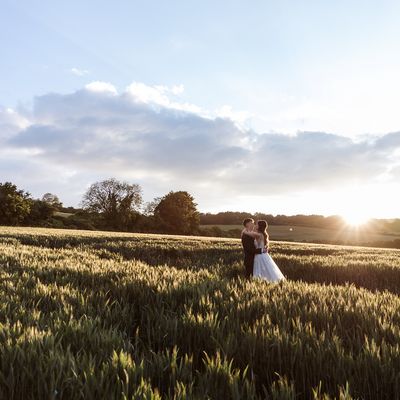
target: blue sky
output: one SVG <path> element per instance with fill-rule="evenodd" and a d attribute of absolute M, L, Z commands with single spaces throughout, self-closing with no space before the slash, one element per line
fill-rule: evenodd
<path fill-rule="evenodd" d="M 249 1 L 202 1 L 94 2 L 14 1 L 2 0 L 0 19 L 1 63 L 0 122 L 3 153 L 0 162 L 0 178 L 16 181 L 37 196 L 48 190 L 57 192 L 66 204 L 76 204 L 91 180 L 106 177 L 109 171 L 118 177 L 142 183 L 146 200 L 172 189 L 186 189 L 194 193 L 202 210 L 241 209 L 268 211 L 275 213 L 320 212 L 325 214 L 354 212 L 360 193 L 381 193 L 387 199 L 399 194 L 399 141 L 395 133 L 399 131 L 400 71 L 400 3 L 393 1 Z M 170 160 L 148 164 L 149 146 L 171 145 Z M 398 212 L 395 203 L 386 204 L 384 212 L 376 208 L 376 197 L 362 213 L 375 216 L 393 216 Z M 62 143 L 75 143 L 66 160 L 59 152 Z M 117 144 L 128 137 L 130 152 L 122 153 Z M 262 189 L 252 177 L 259 175 L 268 179 Z M 196 157 L 200 147 L 207 157 Z M 49 172 L 58 169 L 58 181 Z M 382 149 L 385 139 L 392 144 Z M 105 139 L 104 128 L 112 137 Z M 93 128 L 87 129 L 89 118 Z M 163 157 L 154 149 L 154 156 Z M 135 163 L 129 163 L 135 153 Z"/>

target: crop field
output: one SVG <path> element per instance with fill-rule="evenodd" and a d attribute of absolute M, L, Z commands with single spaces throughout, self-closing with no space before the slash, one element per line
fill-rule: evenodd
<path fill-rule="evenodd" d="M 0 227 L 0 399 L 302 399 L 400 399 L 400 251 L 394 250 L 278 242 L 271 242 L 271 254 L 289 281 L 278 284 L 244 280 L 241 248 L 239 240 L 170 236 Z"/>

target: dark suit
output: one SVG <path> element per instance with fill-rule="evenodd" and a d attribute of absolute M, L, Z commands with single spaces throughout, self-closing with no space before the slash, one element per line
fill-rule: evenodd
<path fill-rule="evenodd" d="M 254 256 L 257 254 L 262 254 L 263 249 L 256 249 L 256 247 L 254 243 L 254 238 L 248 235 L 244 234 L 243 234 L 241 239 L 243 248 L 244 250 L 244 261 L 246 277 L 251 277 L 253 273 Z"/>

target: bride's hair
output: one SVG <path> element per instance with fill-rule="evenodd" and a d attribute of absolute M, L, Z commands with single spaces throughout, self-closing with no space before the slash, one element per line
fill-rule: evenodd
<path fill-rule="evenodd" d="M 267 231 L 268 225 L 267 221 L 263 220 L 258 220 L 257 223 L 257 228 L 258 232 L 262 234 L 264 238 L 265 245 L 268 245 L 269 240 L 269 236 Z"/>

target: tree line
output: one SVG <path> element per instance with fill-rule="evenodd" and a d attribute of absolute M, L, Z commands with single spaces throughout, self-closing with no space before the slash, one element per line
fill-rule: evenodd
<path fill-rule="evenodd" d="M 59 228 L 122 231 L 128 232 L 161 233 L 225 237 L 240 237 L 242 219 L 249 217 L 266 220 L 271 225 L 299 226 L 330 229 L 343 229 L 345 222 L 340 216 L 302 215 L 287 216 L 258 213 L 236 212 L 200 213 L 192 195 L 185 191 L 170 192 L 147 203 L 143 202 L 141 185 L 119 181 L 113 177 L 92 184 L 83 195 L 80 208 L 64 207 L 57 195 L 49 193 L 44 194 L 41 199 L 35 199 L 28 193 L 10 182 L 0 183 L 0 225 L 10 225 L 35 226 Z M 393 220 L 373 220 L 368 225 L 368 230 L 397 235 L 400 231 L 400 219 Z M 384 247 L 400 247 L 399 239 L 379 244 Z M 232 227 L 222 229 L 219 225 L 227 225 Z"/>
<path fill-rule="evenodd" d="M 60 228 L 111 230 L 131 232 L 147 232 L 181 234 L 185 235 L 200 234 L 199 229 L 200 215 L 193 197 L 186 191 L 171 192 L 144 205 L 141 185 L 118 181 L 114 177 L 91 185 L 85 193 L 81 202 L 81 208 L 64 207 L 57 195 L 47 193 L 40 199 L 35 199 L 27 192 L 18 188 L 11 182 L 0 183 L 0 225 L 22 226 L 36 226 Z"/>
<path fill-rule="evenodd" d="M 337 229 L 343 226 L 343 219 L 339 216 L 330 216 L 326 217 L 319 215 L 296 215 L 292 216 L 267 214 L 263 213 L 255 213 L 250 216 L 256 220 L 260 219 L 268 221 L 268 225 L 278 225 L 299 226 L 314 227 L 332 229 Z M 243 219 L 249 217 L 249 213 L 243 212 L 221 212 L 214 214 L 210 213 L 200 214 L 200 221 L 201 225 L 237 225 L 242 223 Z"/>

